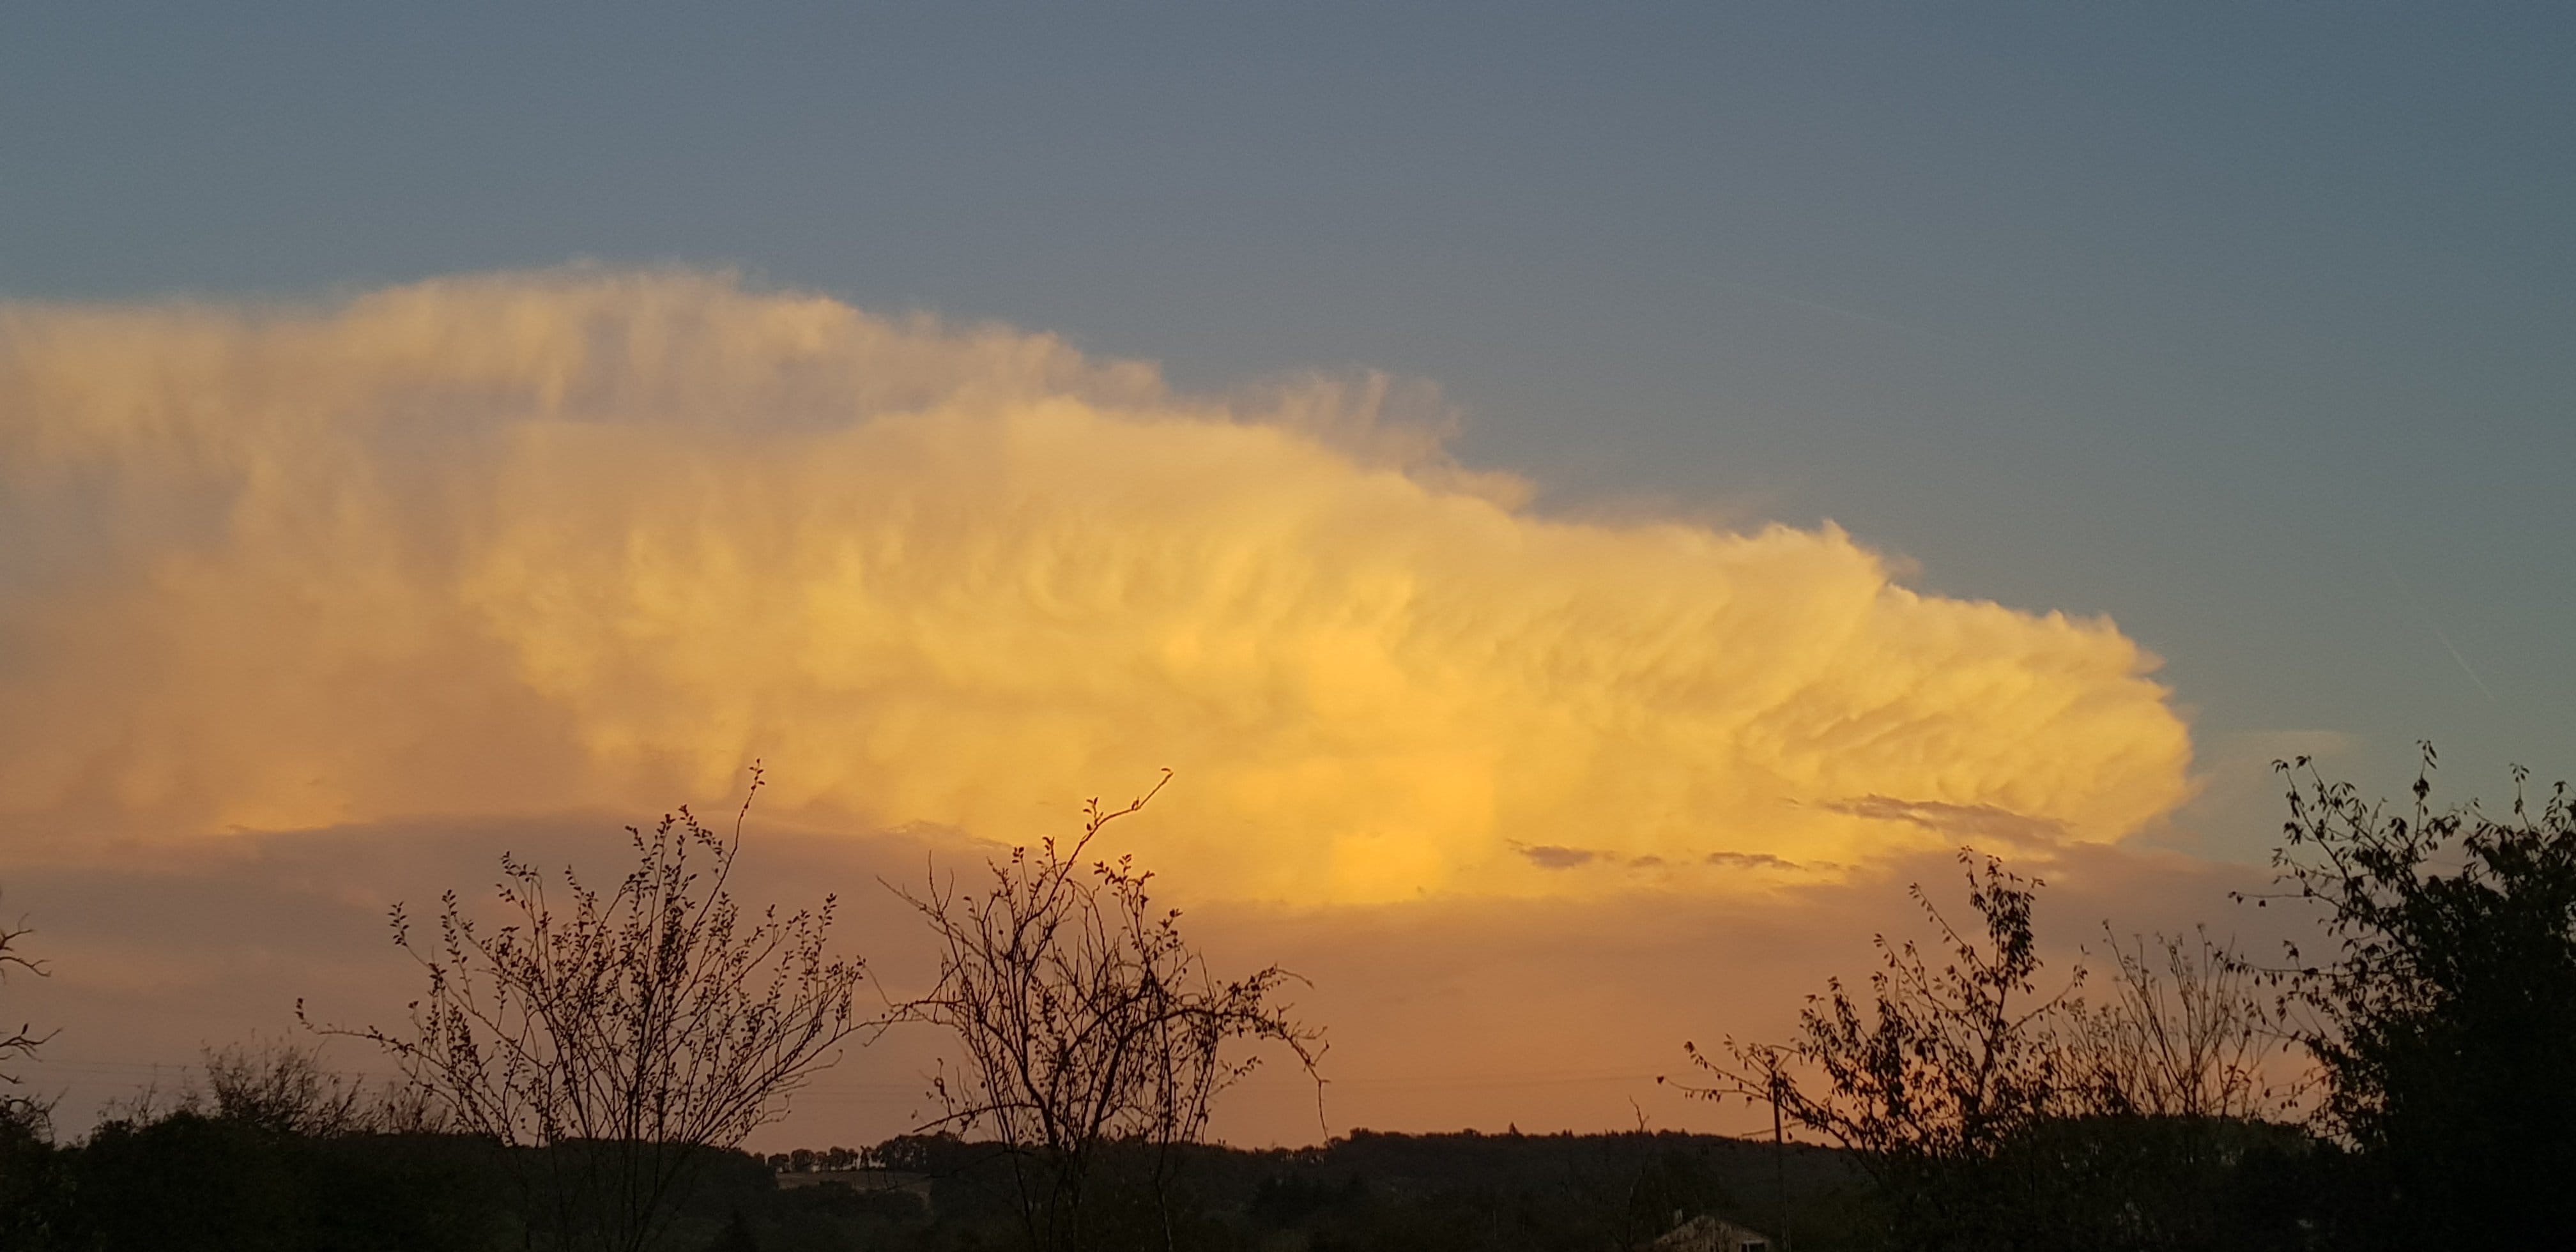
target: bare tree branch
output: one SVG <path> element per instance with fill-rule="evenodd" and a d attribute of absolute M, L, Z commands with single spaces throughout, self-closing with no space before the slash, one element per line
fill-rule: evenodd
<path fill-rule="evenodd" d="M 34 931 L 21 920 L 15 927 L 0 923 L 0 982 L 4 982 L 11 968 L 36 977 L 48 976 L 42 962 L 28 956 L 22 951 L 22 941 Z M 51 1038 L 53 1032 L 36 1033 L 31 1023 L 23 1023 L 18 1027 L 0 1035 L 0 1060 L 31 1057 L 35 1049 Z M 16 1084 L 21 1080 L 13 1073 L 0 1069 L 0 1083 Z"/>
<path fill-rule="evenodd" d="M 1231 1055 L 1237 1041 L 1276 1043 L 1312 1075 L 1323 1048 L 1322 1034 L 1299 1023 L 1277 997 L 1294 976 L 1272 965 L 1237 980 L 1218 980 L 1180 934 L 1177 910 L 1155 910 L 1147 892 L 1152 875 L 1126 857 L 1085 859 L 1104 826 L 1139 811 L 1169 780 L 1168 770 L 1152 790 L 1116 811 L 1088 802 L 1081 836 L 1065 846 L 1049 839 L 992 863 L 983 891 L 964 890 L 933 870 L 920 893 L 893 888 L 929 922 L 941 945 L 939 981 L 930 995 L 904 1008 L 903 1018 L 945 1028 L 955 1038 L 960 1062 L 933 1077 L 932 1094 L 944 1113 L 932 1126 L 983 1132 L 1010 1152 L 1026 1233 L 1042 1249 L 1080 1246 L 1086 1193 L 1105 1149 L 1137 1149 L 1149 1157 L 1156 1207 L 1170 1242 L 1168 1187 L 1176 1149 L 1201 1138 L 1216 1097 L 1259 1065 L 1259 1054 Z"/>
<path fill-rule="evenodd" d="M 604 896 L 565 867 L 555 888 L 541 869 L 505 854 L 497 894 L 504 924 L 493 926 L 466 911 L 454 890 L 444 894 L 434 942 L 417 940 L 400 905 L 391 914 L 395 941 L 421 965 L 429 985 L 404 1028 L 330 1029 L 378 1044 L 440 1106 L 451 1126 L 513 1146 L 544 1147 L 556 1217 L 566 1231 L 586 1227 L 602 1248 L 641 1249 L 673 1214 L 687 1172 L 704 1149 L 731 1147 L 784 1112 L 786 1099 L 837 1057 L 844 1040 L 877 1025 L 852 1012 L 865 963 L 826 951 L 836 900 L 781 918 L 774 907 L 747 917 L 727 890 L 745 817 L 762 780 L 758 764 L 729 836 L 710 831 L 685 806 L 647 833 L 628 828 L 637 867 Z"/>

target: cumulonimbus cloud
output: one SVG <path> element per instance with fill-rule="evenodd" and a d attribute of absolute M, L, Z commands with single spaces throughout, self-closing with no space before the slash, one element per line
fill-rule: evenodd
<path fill-rule="evenodd" d="M 572 270 L 423 282 L 320 307 L 15 305 L 0 311 L 0 698 L 0 818 L 16 845 L 305 827 L 431 813 L 522 813 L 727 794 L 750 758 L 765 757 L 787 811 L 1011 841 L 1060 830 L 1079 796 L 1132 794 L 1168 765 L 1180 778 L 1122 837 L 1184 892 L 1304 903 L 1598 891 L 1653 881 L 1695 888 L 1829 872 L 1951 841 L 1961 814 L 2026 839 L 2099 843 L 2129 834 L 2186 799 L 2190 740 L 2144 652 L 2110 623 L 1919 594 L 1842 530 L 1573 522 L 1527 509 L 1506 478 L 1464 472 L 1414 425 L 1386 421 L 1389 387 L 1331 380 L 1229 398 L 1175 393 L 1149 365 L 1092 359 L 1048 335 L 873 316 L 821 297 L 749 291 L 722 274 Z"/>

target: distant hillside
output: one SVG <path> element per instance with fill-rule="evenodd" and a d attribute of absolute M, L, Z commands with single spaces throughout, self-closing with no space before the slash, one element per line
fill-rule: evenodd
<path fill-rule="evenodd" d="M 1183 1149 L 1158 1183 L 1151 1152 L 1111 1150 L 1098 1160 L 1082 1209 L 1086 1248 L 1169 1248 L 1177 1252 L 1634 1252 L 1683 1221 L 1707 1213 L 1777 1237 L 1785 1180 L 1790 1227 L 1800 1252 L 1849 1249 L 1872 1207 L 1870 1189 L 1843 1153 L 1698 1135 L 1356 1134 L 1320 1147 L 1289 1150 Z M 513 1150 L 462 1135 L 317 1134 L 181 1108 L 106 1127 L 79 1142 L 53 1143 L 38 1123 L 0 1119 L 0 1249 L 51 1252 L 125 1248 L 331 1252 L 352 1248 L 401 1248 L 409 1252 L 503 1252 L 560 1220 L 548 1187 L 597 1167 L 596 1145 Z M 991 1145 L 944 1137 L 904 1137 L 870 1148 L 769 1158 L 709 1151 L 658 1251 L 992 1252 L 1025 1246 L 1012 1160 Z"/>
<path fill-rule="evenodd" d="M 1853 1228 L 1867 1210 L 1868 1183 L 1844 1152 L 1793 1143 L 1777 1153 L 1769 1143 L 1673 1132 L 1599 1135 L 1392 1134 L 1360 1131 L 1315 1148 L 1248 1150 L 1212 1146 L 1190 1149 L 1178 1176 L 1179 1208 L 1190 1214 L 1188 1245 L 1281 1252 L 1464 1247 L 1542 1251 L 1635 1248 L 1692 1216 L 1716 1214 L 1770 1234 L 1779 1229 L 1784 1196 L 1797 1247 L 1823 1252 L 1850 1245 Z M 903 1201 L 870 1191 L 898 1190 L 927 1195 L 908 1232 L 922 1247 L 1006 1234 L 1012 1196 L 1007 1162 L 992 1147 L 948 1138 L 892 1140 L 867 1154 L 890 1168 L 876 1175 L 846 1175 L 848 1186 L 790 1176 L 779 1200 L 784 1208 L 865 1203 L 873 1215 L 896 1211 Z"/>

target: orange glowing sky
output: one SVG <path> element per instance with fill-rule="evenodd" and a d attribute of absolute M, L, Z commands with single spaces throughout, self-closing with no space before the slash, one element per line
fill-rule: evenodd
<path fill-rule="evenodd" d="M 2149 656 L 2113 624 L 1910 591 L 1902 564 L 1839 529 L 1552 517 L 1512 477 L 1458 464 L 1443 448 L 1453 416 L 1428 384 L 1321 375 L 1202 395 L 1040 333 L 879 315 L 706 272 L 576 269 L 446 279 L 311 304 L 15 305 L 0 315 L 0 456 L 11 496 L 47 520 L 41 558 L 0 604 L 9 643 L 0 820 L 19 895 L 72 915 L 44 1003 L 78 1028 L 59 1050 L 64 1081 L 89 1091 L 239 1031 L 276 1030 L 293 995 L 361 1017 L 395 1000 L 404 971 L 374 931 L 383 906 L 487 875 L 475 859 L 507 844 L 596 859 L 616 825 L 686 800 L 721 805 L 755 756 L 769 764 L 770 887 L 875 900 L 873 878 L 1066 830 L 1080 797 L 1140 790 L 1166 766 L 1178 777 L 1149 812 L 1114 829 L 1226 959 L 1299 964 L 1336 1046 L 1342 1124 L 1616 1124 L 1686 1036 L 1774 1020 L 1895 906 L 1895 887 L 1965 841 L 2039 864 L 2129 865 L 2114 845 L 2162 822 L 2193 793 L 2191 738 Z M 796 1134 L 891 1133 L 930 1042 L 892 1040 L 811 1097 Z M 1251 1089 L 1229 1127 L 1253 1139 L 1311 1135 L 1311 1104 L 1277 1087 Z M 892 987 L 915 977 L 897 921 L 862 908 L 855 931 Z M 2209 886 L 2179 861 L 2140 880 Z"/>
<path fill-rule="evenodd" d="M 850 942 L 899 995 L 930 958 L 879 884 L 1075 827 L 1083 800 L 1171 786 L 1115 831 L 1223 969 L 1286 963 L 1333 1041 L 1330 1130 L 1730 1125 L 1654 1086 L 1689 1039 L 1779 1034 L 1826 976 L 1868 971 L 1871 933 L 1919 934 L 1906 883 L 1948 884 L 1962 843 L 2046 877 L 2040 937 L 2061 963 L 2098 932 L 2194 924 L 2267 948 L 2286 910 L 2235 909 L 2280 826 L 2272 758 L 2315 752 L 2367 791 L 2401 787 L 2421 737 L 2478 791 L 2517 759 L 2553 779 L 2576 749 L 2565 467 L 2576 460 L 2576 203 L 2555 151 L 2576 96 L 2563 15 L 2464 22 L 2439 7 L 2213 13 L 2054 5 L 2013 13 L 1651 3 L 1450 13 L 1428 6 L 706 6 L 627 18 L 472 2 L 365 11 L 254 4 L 12 12 L 1 62 L 0 181 L 0 908 L 53 971 L 0 984 L 0 1017 L 61 1031 L 24 1069 L 69 1127 L 211 1045 L 288 1031 L 299 996 L 332 1021 L 398 1019 L 414 972 L 385 940 L 384 909 L 488 885 L 503 848 L 611 873 L 624 823 L 733 802 L 755 757 L 769 770 L 742 883 L 791 906 L 839 890 Z M 907 1128 L 937 1041 L 897 1031 L 837 1069 L 765 1143 L 857 1143 Z M 1312 1138 L 1313 1092 L 1264 1080 L 1215 1123 L 1241 1142 Z"/>

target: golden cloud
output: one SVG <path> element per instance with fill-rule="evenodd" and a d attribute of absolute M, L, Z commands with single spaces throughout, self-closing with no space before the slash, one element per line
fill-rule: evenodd
<path fill-rule="evenodd" d="M 323 307 L 18 305 L 0 311 L 0 515 L 23 541 L 0 558 L 0 820 L 20 846 L 137 833 L 301 828 L 433 813 L 526 813 L 726 794 L 755 755 L 792 811 L 1005 841 L 1061 831 L 1076 797 L 1139 790 L 1167 765 L 1180 779 L 1122 838 L 1185 893 L 1300 903 L 1599 892 L 1652 882 L 1696 890 L 1820 875 L 1969 838 L 2102 843 L 2130 834 L 2188 797 L 2189 737 L 2144 652 L 2110 623 L 1919 594 L 1843 531 L 1568 521 L 1526 508 L 1510 479 L 1458 468 L 1382 380 L 1318 381 L 1235 398 L 1176 394 L 1149 365 L 1091 359 L 1049 335 L 875 316 L 817 297 L 748 291 L 720 274 L 569 271 L 424 282 Z"/>

